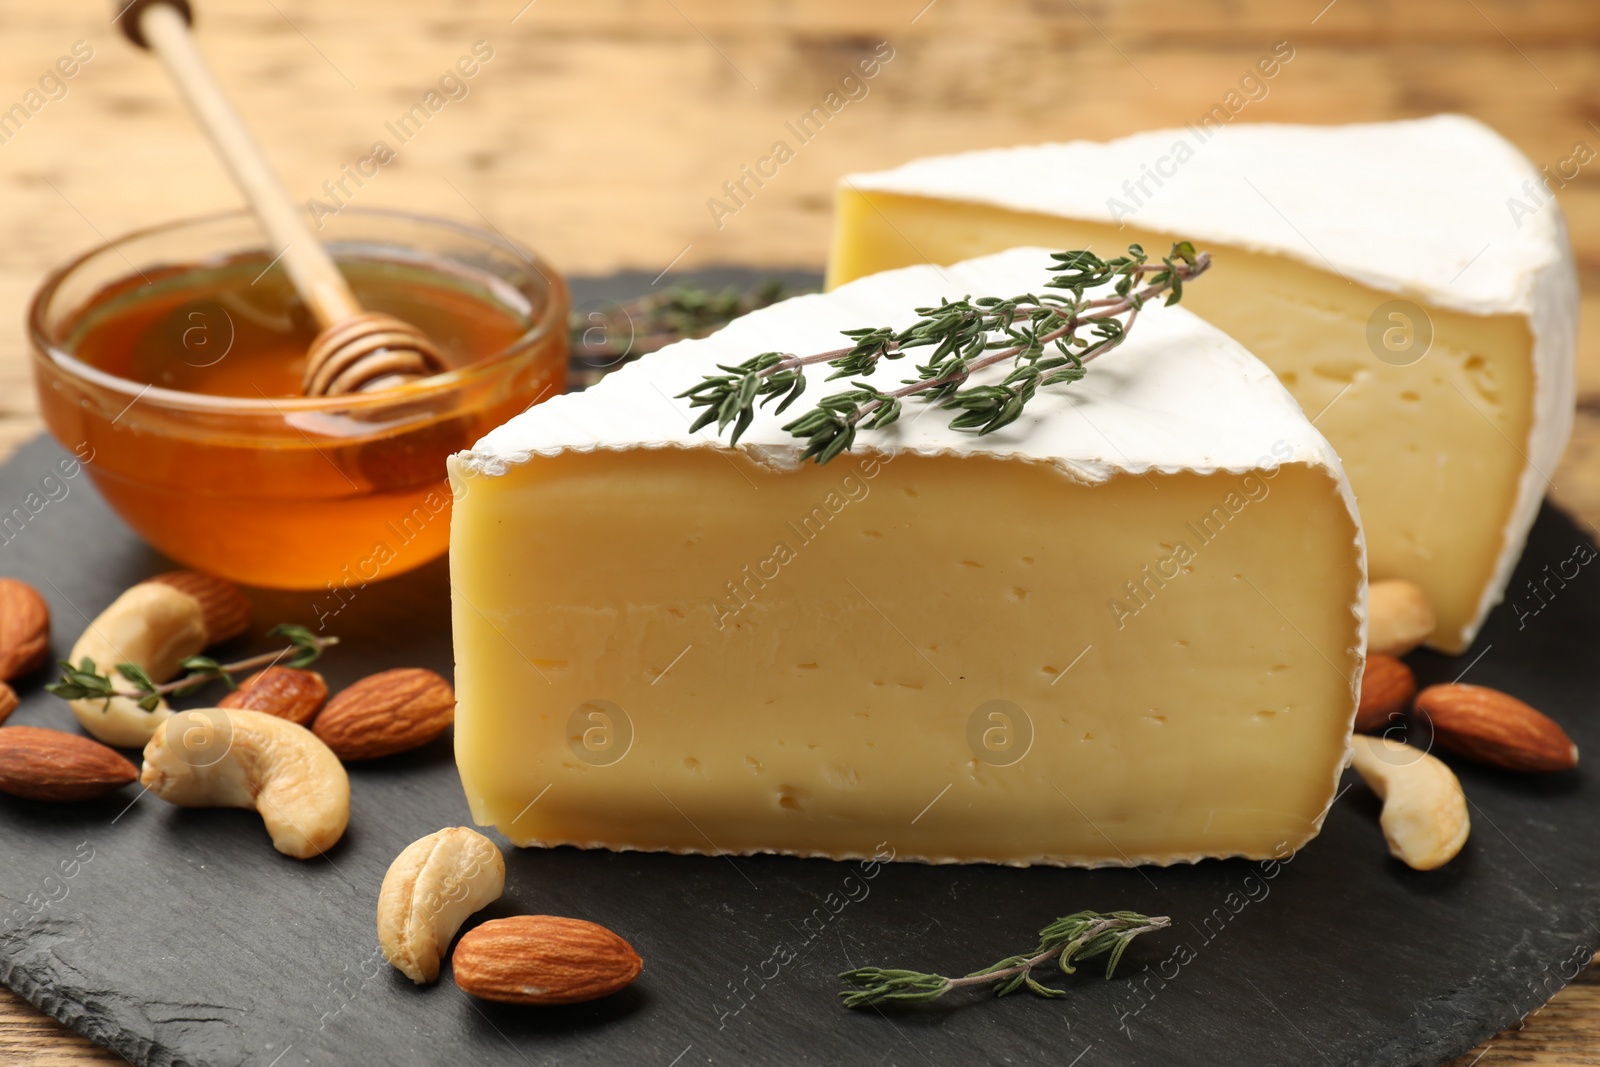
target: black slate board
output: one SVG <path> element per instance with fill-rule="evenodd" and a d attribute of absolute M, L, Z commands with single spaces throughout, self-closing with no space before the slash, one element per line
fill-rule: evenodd
<path fill-rule="evenodd" d="M 1600 949 L 1600 828 L 1593 771 L 1529 779 L 1455 762 L 1473 806 L 1474 835 L 1446 870 L 1420 875 L 1387 858 L 1373 797 L 1357 782 L 1334 804 L 1321 837 L 1284 865 L 1220 862 L 1163 869 L 1079 871 L 851 864 L 769 857 L 729 859 L 554 850 L 508 852 L 508 894 L 483 917 L 540 912 L 587 917 L 620 931 L 647 960 L 642 980 L 613 999 L 565 1009 L 512 1009 L 473 1002 L 447 980 L 421 991 L 381 962 L 372 919 L 383 871 L 405 844 L 442 826 L 469 822 L 447 739 L 408 755 L 352 768 L 352 828 L 327 858 L 302 864 L 275 853 L 253 812 L 177 810 L 132 788 L 93 804 L 57 808 L 0 797 L 0 979 L 45 1011 L 138 1064 L 635 1064 L 680 1067 L 701 1063 L 932 1064 L 1434 1064 L 1462 1052 L 1544 1003 Z M 1550 712 L 1587 752 L 1599 751 L 1600 572 L 1589 537 L 1555 508 L 1544 508 L 1512 591 L 1467 657 L 1412 656 L 1422 683 L 1457 677 L 1503 688 Z M 1086 907 L 1172 914 L 1176 928 L 1138 942 L 1114 981 L 1083 972 L 1063 1000 L 978 998 L 907 1012 L 849 1012 L 836 1005 L 836 971 L 866 962 L 960 972 L 1026 946 L 1050 917 Z M 34 581 L 51 600 L 58 651 L 123 587 L 170 566 L 111 516 L 82 474 L 0 546 L 0 573 Z M 345 644 L 319 666 L 334 687 L 396 664 L 452 669 L 443 563 L 361 592 L 336 620 Z M 0 513 L 19 505 L 64 452 L 40 439 L 0 468 Z M 12 722 L 73 728 L 70 712 L 41 689 L 31 678 Z M 261 623 L 312 618 L 312 594 L 254 594 Z M 645 290 L 648 277 L 576 286 L 580 306 Z M 1525 584 L 1537 576 L 1549 590 L 1536 600 Z"/>

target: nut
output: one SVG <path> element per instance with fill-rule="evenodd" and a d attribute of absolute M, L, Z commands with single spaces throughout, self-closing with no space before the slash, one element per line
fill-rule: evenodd
<path fill-rule="evenodd" d="M 1355 732 L 1364 734 L 1379 733 L 1388 727 L 1395 718 L 1408 710 L 1417 691 L 1416 680 L 1411 670 L 1404 662 L 1393 656 L 1382 654 L 1369 654 L 1364 668 L 1360 699 L 1354 726 Z"/>
<path fill-rule="evenodd" d="M 146 581 L 166 585 L 190 596 L 200 605 L 204 635 L 204 645 L 208 647 L 240 635 L 248 629 L 251 619 L 251 608 L 248 600 L 238 588 L 226 580 L 197 571 L 174 571 L 153 577 Z"/>
<path fill-rule="evenodd" d="M 34 587 L 17 579 L 0 578 L 0 681 L 9 681 L 37 670 L 48 662 L 50 619 L 48 606 Z"/>
<path fill-rule="evenodd" d="M 1436 629 L 1436 621 L 1431 602 L 1420 586 L 1405 580 L 1385 580 L 1371 582 L 1368 593 L 1369 615 L 1368 652 L 1396 656 L 1404 655 L 1422 644 Z"/>
<path fill-rule="evenodd" d="M 456 827 L 438 831 L 411 844 L 392 862 L 383 881 L 376 913 L 379 943 L 388 962 L 419 985 L 435 982 L 452 938 L 469 916 L 499 898 L 504 889 L 505 867 L 501 852 L 489 838 L 468 828 Z"/>
<path fill-rule="evenodd" d="M 402 668 L 371 675 L 351 685 L 331 699 L 314 723 L 314 731 L 342 760 L 353 761 L 383 757 L 422 745 L 442 735 L 453 722 L 455 695 L 450 683 L 432 671 L 415 668 Z"/>
<path fill-rule="evenodd" d="M 550 1005 L 579 1003 L 614 993 L 631 983 L 643 969 L 640 957 L 626 941 L 606 928 L 583 920 L 541 915 L 506 918 L 485 922 L 461 937 L 452 957 L 453 978 L 464 991 L 479 998 L 504 1003 Z"/>
<path fill-rule="evenodd" d="M 328 690 L 322 675 L 314 671 L 274 666 L 252 675 L 241 682 L 237 688 L 220 699 L 217 706 L 223 708 L 238 708 L 260 711 L 305 726 L 313 719 L 326 700 Z"/>
<path fill-rule="evenodd" d="M 167 718 L 145 747 L 140 782 L 157 796 L 183 807 L 251 807 L 261 815 L 277 851 L 306 860 L 331 848 L 341 838 L 349 819 L 349 781 L 339 760 L 307 728 L 257 710 L 212 708 L 182 712 Z"/>
<path fill-rule="evenodd" d="M 25 725 L 0 728 L 0 791 L 34 800 L 64 802 L 97 798 L 134 781 L 139 774 L 133 764 L 111 748 L 79 735 Z"/>
<path fill-rule="evenodd" d="M 1493 688 L 1464 684 L 1442 684 L 1425 688 L 1416 698 L 1416 710 L 1431 721 L 1437 743 L 1446 749 L 1470 759 L 1513 771 L 1546 772 L 1569 770 L 1577 765 L 1578 749 L 1558 724 L 1526 703 Z"/>
<path fill-rule="evenodd" d="M 76 666 L 85 658 L 91 659 L 119 692 L 133 692 L 133 686 L 114 671 L 117 663 L 134 662 L 159 684 L 179 673 L 181 662 L 216 641 L 235 634 L 248 622 L 248 605 L 238 591 L 224 580 L 196 572 L 173 572 L 129 588 L 91 623 L 72 649 L 69 659 Z M 172 712 L 164 701 L 147 713 L 132 699 L 116 696 L 110 700 L 82 699 L 69 702 L 82 727 L 100 741 L 119 747 L 143 747 Z"/>
<path fill-rule="evenodd" d="M 1456 776 L 1444 763 L 1430 755 L 1402 743 L 1381 738 L 1358 735 L 1352 738 L 1352 764 L 1366 783 L 1383 802 L 1380 823 L 1391 854 L 1416 870 L 1431 870 L 1444 865 L 1457 855 L 1469 837 L 1470 825 L 1465 797 Z"/>
<path fill-rule="evenodd" d="M 0 681 L 0 723 L 4 722 L 20 703 L 20 699 L 14 689 L 8 684 Z"/>

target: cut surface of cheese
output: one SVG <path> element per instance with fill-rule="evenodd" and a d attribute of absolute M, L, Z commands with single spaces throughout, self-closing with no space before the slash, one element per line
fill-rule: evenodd
<path fill-rule="evenodd" d="M 1497 133 L 1464 116 L 1440 116 L 1425 120 L 1333 127 L 1248 125 L 1156 131 L 1105 143 L 1075 142 L 929 158 L 886 172 L 852 175 L 841 182 L 829 284 L 912 263 L 948 262 L 1024 244 L 1120 253 L 1133 241 L 1159 256 L 1180 236 L 1213 253 L 1214 267 L 1185 294 L 1184 305 L 1219 326 L 1271 367 L 1338 451 L 1361 507 L 1373 579 L 1408 578 L 1428 592 L 1440 625 L 1429 644 L 1447 652 L 1462 652 L 1501 597 L 1572 427 L 1577 278 L 1560 210 L 1533 166 Z"/>
<path fill-rule="evenodd" d="M 457 684 L 456 757 L 474 818 L 520 843 L 719 854 L 777 852 L 808 856 L 1097 866 L 1282 855 L 1316 834 L 1346 760 L 1364 637 L 1364 553 L 1352 497 L 1334 454 L 1269 371 L 1235 342 L 1180 307 L 1147 307 L 1124 345 L 1092 364 L 1084 381 L 1042 392 L 1016 423 L 984 438 L 948 428 L 950 412 L 910 402 L 897 425 L 861 433 L 853 450 L 822 466 L 797 462 L 801 446 L 780 425 L 840 386 L 813 365 L 800 405 L 781 416 L 763 410 L 737 447 L 688 429 L 692 413 L 678 394 L 721 365 L 774 349 L 802 353 L 837 348 L 842 328 L 908 324 L 938 298 L 1037 291 L 1048 275 L 1045 249 L 1020 249 L 951 267 L 902 269 L 754 312 L 707 339 L 678 343 L 620 370 L 586 393 L 557 397 L 526 412 L 450 461 L 457 497 L 450 540 Z M 915 360 L 885 362 L 869 380 L 895 385 Z"/>

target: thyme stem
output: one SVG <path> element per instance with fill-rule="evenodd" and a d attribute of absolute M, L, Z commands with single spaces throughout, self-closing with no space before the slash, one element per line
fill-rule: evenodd
<path fill-rule="evenodd" d="M 1211 256 L 1180 241 L 1159 265 L 1149 263 L 1141 246 L 1131 245 L 1127 256 L 1105 261 L 1087 251 L 1055 253 L 1052 258 L 1053 277 L 1046 288 L 1067 290 L 1069 295 L 967 298 L 917 310 L 922 319 L 898 332 L 886 327 L 846 330 L 854 345 L 807 355 L 769 351 L 736 366 L 722 366 L 683 393 L 692 408 L 704 408 L 691 430 L 716 422 L 720 433 L 732 425 L 731 444 L 751 425 L 757 407 L 779 400 L 775 411 L 783 412 L 806 389 L 805 367 L 826 363 L 838 368 L 830 378 L 871 374 L 882 360 L 902 358 L 911 348 L 934 347 L 934 356 L 899 387 L 888 391 L 858 379 L 849 390 L 825 397 L 811 411 L 783 427 L 808 443 L 802 457 L 825 463 L 852 445 L 858 428 L 877 429 L 897 421 L 903 400 L 916 395 L 958 411 L 949 426 L 988 434 L 1016 420 L 1041 387 L 1081 380 L 1087 363 L 1121 345 L 1146 301 L 1165 295 L 1167 304 L 1180 300 L 1183 284 L 1208 270 Z M 975 373 L 1010 361 L 1016 365 L 1000 384 L 964 388 Z M 1115 287 L 1112 295 L 1088 298 L 1085 289 L 1106 283 Z M 1086 328 L 1094 339 L 1079 336 Z"/>
<path fill-rule="evenodd" d="M 1024 346 L 1015 346 L 972 362 L 963 373 L 952 372 L 940 378 L 917 381 L 886 393 L 887 398 L 897 399 L 945 387 L 950 384 L 965 381 L 974 373 L 1016 357 L 1024 351 Z M 1098 343 L 1078 355 L 1078 364 L 1085 364 L 1121 344 L 1138 315 L 1138 309 L 1125 307 L 1114 314 L 1129 313 L 1123 332 L 1114 337 Z M 1074 319 L 1067 324 L 1038 338 L 1040 344 L 1047 344 L 1069 335 L 1078 324 L 1097 316 L 1089 316 L 1082 320 Z M 857 423 L 882 405 L 883 401 L 873 400 L 863 405 L 851 416 L 853 423 Z"/>
<path fill-rule="evenodd" d="M 230 675 L 256 668 L 274 665 L 285 658 L 296 654 L 300 646 L 290 645 L 273 652 L 263 653 L 219 666 L 218 670 Z M 178 693 L 200 681 L 193 673 L 174 680 L 154 686 L 153 692 L 162 695 Z M 321 649 L 338 643 L 338 637 L 330 636 L 318 639 Z M 206 677 L 218 676 L 207 672 Z"/>
<path fill-rule="evenodd" d="M 165 695 L 187 695 L 214 680 L 224 681 L 230 689 L 235 688 L 234 673 L 285 661 L 289 667 L 303 667 L 316 660 L 326 648 L 339 643 L 336 636 L 317 636 L 301 625 L 283 624 L 273 628 L 269 634 L 288 638 L 288 646 L 275 652 L 259 654 L 225 665 L 205 656 L 192 656 L 179 663 L 186 673 L 177 679 L 157 685 L 140 665 L 126 662 L 115 664 L 114 671 L 127 685 L 119 689 L 108 673 L 102 672 L 92 659 L 85 657 L 76 665 L 67 660 L 57 661 L 63 672 L 59 680 L 44 687 L 50 692 L 65 700 L 94 699 L 104 701 L 104 709 L 109 711 L 111 699 L 121 696 L 133 699 L 145 711 L 156 711 Z"/>
<path fill-rule="evenodd" d="M 989 984 L 1025 972 L 1062 954 L 1067 945 L 1058 945 L 1035 954 L 1022 962 L 1000 970 L 980 972 L 957 978 L 947 979 L 948 989 L 955 989 L 969 986 Z M 1124 936 L 1130 939 L 1141 934 L 1162 929 L 1170 925 L 1170 919 L 1166 917 L 1153 917 L 1145 925 L 1124 929 Z M 1107 930 L 1118 929 L 1118 920 L 1106 919 L 1092 925 L 1090 933 L 1085 934 L 1081 940 L 1087 941 Z"/>
<path fill-rule="evenodd" d="M 845 1006 L 853 1008 L 889 1003 L 921 1003 L 935 1000 L 956 989 L 982 985 L 994 986 L 996 996 L 1004 996 L 1023 987 L 1046 998 L 1064 996 L 1067 990 L 1045 985 L 1033 977 L 1034 969 L 1056 958 L 1063 973 L 1075 973 L 1075 963 L 1107 955 L 1106 975 L 1109 979 L 1133 938 L 1169 927 L 1172 921 L 1166 916 L 1149 917 L 1128 910 L 1104 914 L 1087 911 L 1057 919 L 1040 931 L 1039 943 L 1031 954 L 1012 956 L 979 971 L 957 978 L 909 970 L 866 967 L 845 972 L 839 977 L 852 987 L 839 993 Z"/>

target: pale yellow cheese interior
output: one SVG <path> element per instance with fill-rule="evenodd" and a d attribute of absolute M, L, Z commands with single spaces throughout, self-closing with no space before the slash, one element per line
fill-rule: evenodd
<path fill-rule="evenodd" d="M 1534 413 L 1532 342 L 1525 318 L 1509 315 L 1469 315 L 1414 300 L 1432 319 L 1432 348 L 1417 362 L 1401 367 L 1377 358 L 1367 341 L 1368 321 L 1377 307 L 1398 297 L 1286 257 L 1204 242 L 1215 261 L 1210 273 L 1187 288 L 1182 303 L 1228 333 L 1273 369 L 1339 454 L 1356 494 L 1368 543 L 1372 579 L 1405 578 L 1420 584 L 1432 601 L 1440 627 L 1429 644 L 1448 652 L 1461 652 L 1502 549 L 1526 460 Z M 1172 234 L 845 187 L 839 191 L 836 231 L 828 275 L 829 286 L 888 269 L 926 262 L 949 263 L 1021 245 L 1093 249 L 1105 255 L 1120 254 L 1136 241 L 1157 257 L 1171 247 Z"/>
<path fill-rule="evenodd" d="M 451 553 L 458 688 L 457 760 L 474 817 L 518 842 L 703 853 L 783 852 L 844 858 L 892 851 L 902 859 L 1098 865 L 1279 854 L 1310 839 L 1332 797 L 1353 716 L 1361 586 L 1357 530 L 1330 472 L 1301 464 L 1259 473 L 1115 475 L 1107 484 L 1082 485 L 1045 464 L 987 457 L 845 456 L 826 466 L 777 471 L 723 449 L 683 448 L 536 455 L 495 477 L 452 466 L 458 489 Z"/>

